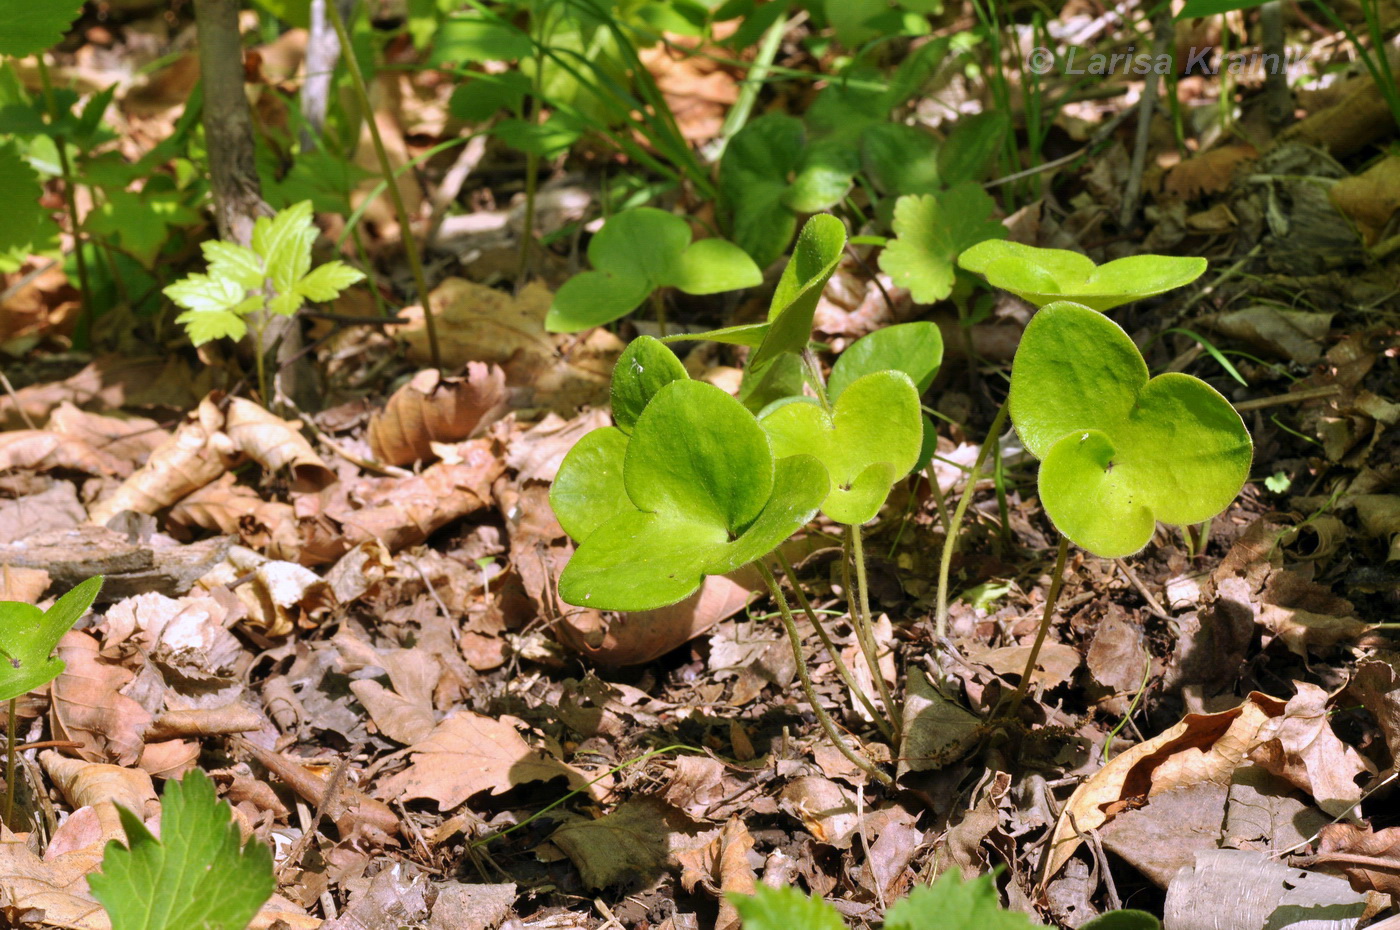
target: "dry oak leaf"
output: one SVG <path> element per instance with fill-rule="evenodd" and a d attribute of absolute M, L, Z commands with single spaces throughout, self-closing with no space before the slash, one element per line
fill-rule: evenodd
<path fill-rule="evenodd" d="M 39 753 L 40 762 L 72 809 L 91 807 L 100 826 L 100 835 L 94 839 L 98 849 L 108 840 L 126 838 L 115 805 L 120 805 L 143 819 L 159 807 L 151 777 L 145 770 L 67 758 L 52 749 Z"/>
<path fill-rule="evenodd" d="M 474 362 L 468 365 L 465 377 L 444 378 L 436 368 L 422 370 L 390 397 L 383 411 L 372 415 L 368 429 L 368 439 L 378 461 L 394 465 L 404 465 L 433 458 L 432 443 L 454 443 L 467 439 L 500 417 L 506 411 L 506 388 L 504 372 L 497 366 Z"/>
<path fill-rule="evenodd" d="M 1400 827 L 1391 827 L 1373 832 L 1369 825 L 1364 826 L 1348 823 L 1332 823 L 1322 828 L 1317 853 L 1300 864 L 1330 866 L 1343 872 L 1357 891 L 1373 890 L 1393 896 L 1400 895 Z"/>
<path fill-rule="evenodd" d="M 1400 765 L 1400 656 L 1395 653 L 1379 653 L 1372 657 L 1361 661 L 1349 686 L 1350 691 L 1376 719 L 1390 751 L 1392 765 Z"/>
<path fill-rule="evenodd" d="M 1190 714 L 1160 735 L 1124 750 L 1077 787 L 1067 803 L 1053 832 L 1041 884 L 1047 883 L 1074 854 L 1084 834 L 1102 826 L 1131 801 L 1144 799 L 1173 788 L 1206 782 L 1228 784 L 1234 771 L 1261 742 L 1260 732 L 1268 721 L 1282 715 L 1287 702 L 1253 691 L 1240 706 L 1214 714 Z"/>
<path fill-rule="evenodd" d="M 216 376 L 214 367 L 205 368 L 197 378 L 191 374 L 189 365 L 180 358 L 144 358 L 132 359 L 119 356 L 106 356 L 96 360 L 66 380 L 33 385 L 9 394 L 0 395 L 0 428 L 13 429 L 46 421 L 54 409 L 66 401 L 87 410 L 114 410 L 125 407 L 158 406 L 182 411 L 194 406 L 207 391 Z"/>
<path fill-rule="evenodd" d="M 1328 189 L 1329 196 L 1336 207 L 1359 227 L 1368 243 L 1374 243 L 1400 207 L 1400 156 L 1393 155 L 1379 161 L 1360 175 L 1342 179 Z"/>
<path fill-rule="evenodd" d="M 69 631 L 59 642 L 55 653 L 66 665 L 64 672 L 52 683 L 51 721 L 54 739 L 77 741 L 80 745 L 74 752 L 89 762 L 113 762 L 126 766 L 135 765 L 141 757 L 144 746 L 141 736 L 152 721 L 152 714 L 139 703 L 122 692 L 134 676 L 128 669 L 100 659 L 98 641 L 85 632 Z"/>
<path fill-rule="evenodd" d="M 270 472 L 276 472 L 288 467 L 294 478 L 294 489 L 301 491 L 317 491 L 337 481 L 335 474 L 316 453 L 300 430 L 300 424 L 280 418 L 249 400 L 236 397 L 229 402 L 224 429 L 236 449 L 259 463 Z"/>
<path fill-rule="evenodd" d="M 169 438 L 169 433 L 153 420 L 140 417 L 107 416 L 86 412 L 66 401 L 53 411 L 46 428 L 50 432 L 85 443 L 97 453 L 113 463 L 114 474 L 124 477 L 146 462 L 152 452 Z"/>
<path fill-rule="evenodd" d="M 1249 752 L 1249 757 L 1260 766 L 1281 777 L 1312 796 L 1320 808 L 1334 817 L 1342 816 L 1361 800 L 1362 792 L 1356 781 L 1357 776 L 1374 773 L 1374 767 L 1353 748 L 1343 743 L 1331 729 L 1327 705 L 1330 697 L 1324 689 L 1310 683 L 1296 682 L 1297 693 L 1288 700 L 1282 714 L 1265 722 L 1258 734 L 1261 743 Z"/>
<path fill-rule="evenodd" d="M 556 355 L 554 345 L 544 328 L 544 318 L 554 297 L 544 284 L 532 281 L 515 298 L 503 291 L 456 277 L 449 277 L 429 294 L 428 305 L 435 318 L 442 367 L 452 370 L 472 361 L 504 363 L 517 353 L 551 358 Z M 405 340 L 409 347 L 409 359 L 420 364 L 429 364 L 431 360 L 421 305 L 403 308 L 399 316 L 407 321 L 404 325 L 390 328 L 388 332 Z"/>
<path fill-rule="evenodd" d="M 741 920 L 728 894 L 752 895 L 756 887 L 755 873 L 748 860 L 748 854 L 753 848 L 755 841 L 741 820 L 734 817 L 727 821 L 721 834 L 705 846 L 681 852 L 676 856 L 682 867 L 681 881 L 686 890 L 693 893 L 697 884 L 703 884 L 708 890 L 719 895 L 719 911 L 714 924 L 715 930 L 740 930 Z"/>
<path fill-rule="evenodd" d="M 484 790 L 497 795 L 519 784 L 564 777 L 572 788 L 586 788 L 589 780 L 579 771 L 552 757 L 533 750 L 518 731 L 525 723 L 511 716 L 494 718 L 463 711 L 444 720 L 423 740 L 410 747 L 413 760 L 409 767 L 380 784 L 376 793 L 382 798 L 427 798 L 437 801 L 441 812 L 456 808 L 473 795 Z"/>

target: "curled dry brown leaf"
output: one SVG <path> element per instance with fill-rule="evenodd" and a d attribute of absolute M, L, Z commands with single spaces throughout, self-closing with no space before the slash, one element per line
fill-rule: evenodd
<path fill-rule="evenodd" d="M 53 750 L 45 750 L 39 754 L 40 762 L 73 810 L 88 807 L 93 808 L 101 829 L 100 839 L 93 840 L 100 846 L 108 840 L 125 838 L 116 807 L 120 805 L 143 819 L 159 807 L 150 775 L 145 770 L 68 758 Z"/>
<path fill-rule="evenodd" d="M 289 469 L 294 479 L 294 489 L 301 491 L 315 491 L 335 482 L 336 476 L 314 450 L 301 432 L 300 424 L 280 418 L 251 401 L 234 396 L 229 402 L 223 428 L 236 450 L 256 461 L 271 473 Z"/>
<path fill-rule="evenodd" d="M 474 362 L 469 364 L 465 377 L 445 378 L 435 369 L 422 370 L 390 397 L 383 410 L 372 415 L 368 430 L 368 437 L 376 459 L 389 464 L 404 465 L 433 458 L 432 443 L 455 443 L 469 438 L 499 417 L 506 409 L 505 373 L 497 366 Z"/>
<path fill-rule="evenodd" d="M 1390 827 L 1374 832 L 1371 827 L 1347 823 L 1333 823 L 1322 827 L 1317 854 L 1306 859 L 1305 865 L 1320 865 L 1342 871 L 1357 891 L 1373 890 L 1394 896 L 1400 896 L 1400 828 Z"/>

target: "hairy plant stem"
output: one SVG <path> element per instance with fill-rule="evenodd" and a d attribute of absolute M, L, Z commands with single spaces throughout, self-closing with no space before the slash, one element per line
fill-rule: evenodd
<path fill-rule="evenodd" d="M 407 210 L 385 147 L 369 97 L 367 85 L 353 49 L 346 25 L 335 2 L 326 3 L 326 12 L 333 25 L 344 53 L 343 57 L 358 101 L 363 110 L 387 191 L 394 206 L 404 247 L 413 277 L 418 300 L 422 308 L 432 367 L 441 370 L 442 364 L 435 323 L 429 305 L 426 278 L 422 262 Z"/>
<path fill-rule="evenodd" d="M 855 568 L 857 597 L 852 601 L 852 617 L 857 614 L 856 606 L 858 602 L 859 621 L 856 625 L 857 635 L 866 663 L 895 731 L 894 742 L 898 744 L 901 726 L 901 721 L 887 683 L 880 668 L 878 649 L 874 640 L 873 625 L 869 604 L 868 585 L 861 527 L 848 525 L 846 535 L 847 546 Z"/>
<path fill-rule="evenodd" d="M 11 698 L 8 703 L 8 715 L 6 735 L 6 768 L 5 772 L 6 790 L 3 823 L 14 832 L 13 812 L 15 793 L 17 722 L 17 699 Z"/>
<path fill-rule="evenodd" d="M 815 692 L 802 648 L 801 638 L 787 600 L 773 574 L 766 564 L 760 560 L 753 563 L 763 578 L 779 610 L 793 650 L 798 674 L 805 696 L 825 734 L 842 754 L 860 769 L 887 787 L 893 787 L 893 779 L 869 760 L 852 749 L 820 703 Z"/>
<path fill-rule="evenodd" d="M 878 710 L 865 690 L 858 686 L 854 676 L 821 622 L 797 580 L 795 572 L 786 556 L 779 549 L 775 554 L 783 571 L 790 581 L 799 605 L 816 631 L 843 681 L 860 702 L 881 733 L 893 746 L 895 742 L 894 730 L 883 713 Z"/>
<path fill-rule="evenodd" d="M 1038 657 L 1045 641 L 1063 585 L 1063 576 L 1069 548 L 1069 539 L 1062 535 L 1059 541 L 1056 559 L 1052 574 L 1051 586 L 1046 601 L 1040 626 L 1033 644 L 1020 682 L 1007 708 L 1006 719 L 1015 720 L 1028 690 Z"/>
<path fill-rule="evenodd" d="M 1008 414 L 1008 404 L 1003 402 L 996 415 L 970 472 L 962 495 L 947 527 L 945 541 L 940 561 L 937 595 L 936 634 L 940 640 L 947 635 L 948 595 L 948 585 L 951 562 L 957 543 L 957 535 L 968 508 L 975 494 L 978 480 L 991 448 L 998 440 Z"/>
<path fill-rule="evenodd" d="M 83 305 L 74 336 L 74 344 L 80 348 L 86 348 L 90 342 L 95 311 L 80 226 L 80 221 L 76 200 L 76 180 L 67 150 L 65 137 L 60 133 L 54 137 L 64 184 L 65 205 L 69 216 L 74 246 L 74 253 Z M 52 82 L 44 54 L 40 53 L 35 58 L 50 120 L 55 123 L 60 119 L 53 92 Z"/>

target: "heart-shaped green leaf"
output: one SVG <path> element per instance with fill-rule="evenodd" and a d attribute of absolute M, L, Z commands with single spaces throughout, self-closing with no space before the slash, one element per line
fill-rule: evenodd
<path fill-rule="evenodd" d="M 827 387 L 829 396 L 835 402 L 851 383 L 868 374 L 889 369 L 901 371 L 910 377 L 920 395 L 927 390 L 940 368 L 944 349 L 940 330 L 934 323 L 921 321 L 887 326 L 862 337 L 845 349 L 834 364 Z"/>
<path fill-rule="evenodd" d="M 858 525 L 873 519 L 884 502 L 893 482 L 907 474 L 918 460 L 924 437 L 918 392 L 913 381 L 901 371 L 887 370 L 864 375 L 844 389 L 830 414 L 814 403 L 800 402 L 782 404 L 768 411 L 760 421 L 777 456 L 808 454 L 826 466 L 832 486 L 821 508 L 829 517 L 840 523 Z"/>
<path fill-rule="evenodd" d="M 1100 266 L 1083 254 L 1065 250 L 1038 248 L 1008 241 L 984 241 L 967 249 L 957 261 L 966 270 L 984 276 L 990 284 L 1013 293 L 1040 307 L 1057 300 L 1068 299 L 1100 311 L 1165 292 L 1192 282 L 1206 270 L 1205 258 L 1138 255 L 1116 260 Z"/>
<path fill-rule="evenodd" d="M 99 592 L 103 582 L 102 576 L 96 576 L 75 586 L 46 611 L 22 602 L 0 601 L 0 701 L 10 700 L 43 686 L 61 674 L 65 666 L 63 662 L 50 656 L 58 642 L 86 612 Z"/>
<path fill-rule="evenodd" d="M 800 119 L 780 114 L 770 114 L 753 119 L 730 140 L 721 159 L 718 176 L 721 210 L 729 235 L 761 267 L 767 267 L 782 255 L 797 228 L 797 217 L 784 200 L 792 177 L 799 170 L 806 143 L 806 131 Z"/>
<path fill-rule="evenodd" d="M 708 294 L 754 286 L 762 282 L 761 271 L 741 248 L 724 240 L 708 239 L 692 244 L 692 233 L 687 220 L 661 210 L 643 207 L 623 212 L 609 219 L 589 243 L 588 256 L 595 270 L 575 275 L 560 288 L 546 317 L 546 328 L 554 332 L 574 332 L 616 320 L 637 307 L 657 288 L 672 286 L 691 294 Z"/>
<path fill-rule="evenodd" d="M 823 466 L 810 456 L 791 456 L 775 462 L 767 437 L 753 416 L 723 390 L 702 382 L 678 380 L 661 387 L 637 419 L 623 458 L 622 482 L 626 497 L 636 509 L 619 511 L 587 533 L 559 580 L 560 597 L 577 606 L 628 611 L 655 609 L 684 599 L 699 587 L 705 575 L 726 573 L 765 555 L 813 517 L 829 487 Z M 566 519 L 583 531 L 602 512 L 577 507 Z M 584 452 L 581 464 L 594 454 L 602 461 L 617 451 Z M 566 502 L 577 492 L 566 491 Z"/>
<path fill-rule="evenodd" d="M 672 351 L 658 340 L 648 336 L 640 336 L 629 344 L 616 363 L 611 382 L 611 397 L 613 418 L 618 428 L 629 433 L 643 410 L 660 389 L 670 382 L 689 378 L 684 366 Z"/>
<path fill-rule="evenodd" d="M 1041 309 L 1027 326 L 1014 360 L 1009 401 L 1011 417 L 1026 448 L 1042 460 L 1039 483 L 1042 505 L 1061 533 L 1080 546 L 1103 557 L 1119 557 L 1138 551 L 1148 542 L 1156 522 L 1195 524 L 1218 514 L 1235 498 L 1247 477 L 1252 457 L 1252 442 L 1242 420 L 1227 400 L 1203 381 L 1181 373 L 1168 373 L 1149 379 L 1146 364 L 1128 335 L 1107 317 L 1085 306 L 1059 301 Z"/>
<path fill-rule="evenodd" d="M 938 194 L 900 197 L 896 204 L 892 226 L 897 236 L 880 254 L 879 265 L 897 285 L 907 288 L 916 302 L 928 304 L 947 298 L 952 291 L 958 254 L 987 240 L 1006 236 L 1005 226 L 993 218 L 995 203 L 979 185 L 968 182 Z"/>

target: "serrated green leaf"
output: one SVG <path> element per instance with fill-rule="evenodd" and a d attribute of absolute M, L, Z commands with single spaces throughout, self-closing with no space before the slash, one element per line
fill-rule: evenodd
<path fill-rule="evenodd" d="M 21 155 L 17 145 L 12 142 L 0 143 L 0 216 L 4 216 L 4 223 L 0 225 L 0 252 L 28 246 L 35 237 L 46 214 L 39 202 L 43 193 L 38 176 Z"/>
<path fill-rule="evenodd" d="M 232 281 L 246 290 L 251 291 L 262 287 L 266 278 L 261 258 L 249 248 L 220 240 L 207 240 L 200 245 L 207 264 L 208 275 L 212 278 L 220 278 Z"/>
<path fill-rule="evenodd" d="M 1042 460 L 1038 487 L 1046 513 L 1065 537 L 1103 558 L 1132 555 L 1148 542 L 1157 521 L 1191 525 L 1211 518 L 1230 504 L 1246 480 L 1252 460 L 1252 442 L 1243 421 L 1228 401 L 1203 381 L 1177 372 L 1151 377 L 1136 346 L 1122 329 L 1095 309 L 1068 302 L 1054 302 L 1038 312 L 1028 325 L 1014 359 L 1009 400 L 1010 416 L 1027 450 Z"/>
<path fill-rule="evenodd" d="M 317 236 L 311 201 L 302 201 L 281 211 L 274 218 L 260 217 L 256 220 L 251 239 L 252 250 L 262 258 L 269 278 L 278 294 L 285 295 L 293 293 L 297 284 L 311 269 L 311 249 Z"/>
<path fill-rule="evenodd" d="M 184 326 L 191 341 L 196 347 L 220 338 L 241 339 L 247 332 L 247 325 L 242 316 L 232 310 L 216 311 L 202 311 L 188 310 L 176 317 L 176 322 Z"/>
<path fill-rule="evenodd" d="M 184 195 L 179 191 L 157 189 L 150 185 L 139 194 L 123 190 L 108 190 L 105 200 L 84 220 L 88 230 L 97 234 L 115 237 L 126 251 L 147 268 L 153 267 L 162 247 L 169 237 L 172 226 L 190 226 L 200 221 L 199 216 L 184 203 Z"/>
<path fill-rule="evenodd" d="M 935 926 L 939 930 L 1036 930 L 1043 926 L 1035 923 L 1025 914 L 1006 910 L 1001 907 L 993 875 L 984 875 L 964 882 L 957 869 L 951 869 L 939 876 L 933 885 L 916 888 L 905 898 L 891 906 L 885 915 L 884 930 L 926 930 Z"/>
<path fill-rule="evenodd" d="M 1005 227 L 993 218 L 995 203 L 977 184 L 965 183 L 939 194 L 900 197 L 896 204 L 893 225 L 897 236 L 880 255 L 879 265 L 897 285 L 907 288 L 916 302 L 928 304 L 946 298 L 952 291 L 955 275 L 955 263 L 960 253 L 977 242 L 1006 236 Z"/>
<path fill-rule="evenodd" d="M 0 701 L 10 700 L 43 686 L 61 674 L 66 665 L 51 655 L 58 642 L 88 610 L 103 584 L 103 576 L 96 576 L 77 585 L 61 597 L 46 611 L 22 602 L 0 601 Z"/>
<path fill-rule="evenodd" d="M 90 890 L 108 912 L 115 930 L 244 930 L 275 889 L 270 850 L 257 840 L 242 845 L 240 832 L 227 805 L 217 799 L 212 781 L 201 771 L 193 770 L 181 780 L 168 782 L 162 796 L 161 837 L 158 841 L 132 812 L 118 808 L 127 837 L 126 847 L 114 840 L 106 846 L 100 872 L 87 876 Z"/>
<path fill-rule="evenodd" d="M 323 302 L 335 299 L 343 290 L 365 278 L 361 271 L 337 259 L 318 266 L 299 281 L 296 287 L 297 293 L 312 301 Z"/>
<path fill-rule="evenodd" d="M 82 8 L 82 0 L 0 0 L 0 56 L 20 58 L 42 52 L 61 41 Z"/>
<path fill-rule="evenodd" d="M 164 288 L 163 293 L 177 305 L 195 313 L 206 314 L 230 311 L 244 301 L 247 296 L 246 289 L 235 280 L 201 273 L 192 273 L 185 278 Z"/>
<path fill-rule="evenodd" d="M 729 894 L 729 898 L 743 920 L 743 930 L 846 930 L 844 922 L 834 908 L 820 899 L 810 897 L 790 885 L 775 888 L 759 885 L 753 895 Z"/>
<path fill-rule="evenodd" d="M 929 134 L 917 128 L 898 123 L 883 123 L 872 128 L 863 135 L 861 142 L 862 161 L 866 174 L 878 190 L 888 195 L 933 194 L 942 188 L 938 166 L 939 145 Z"/>

